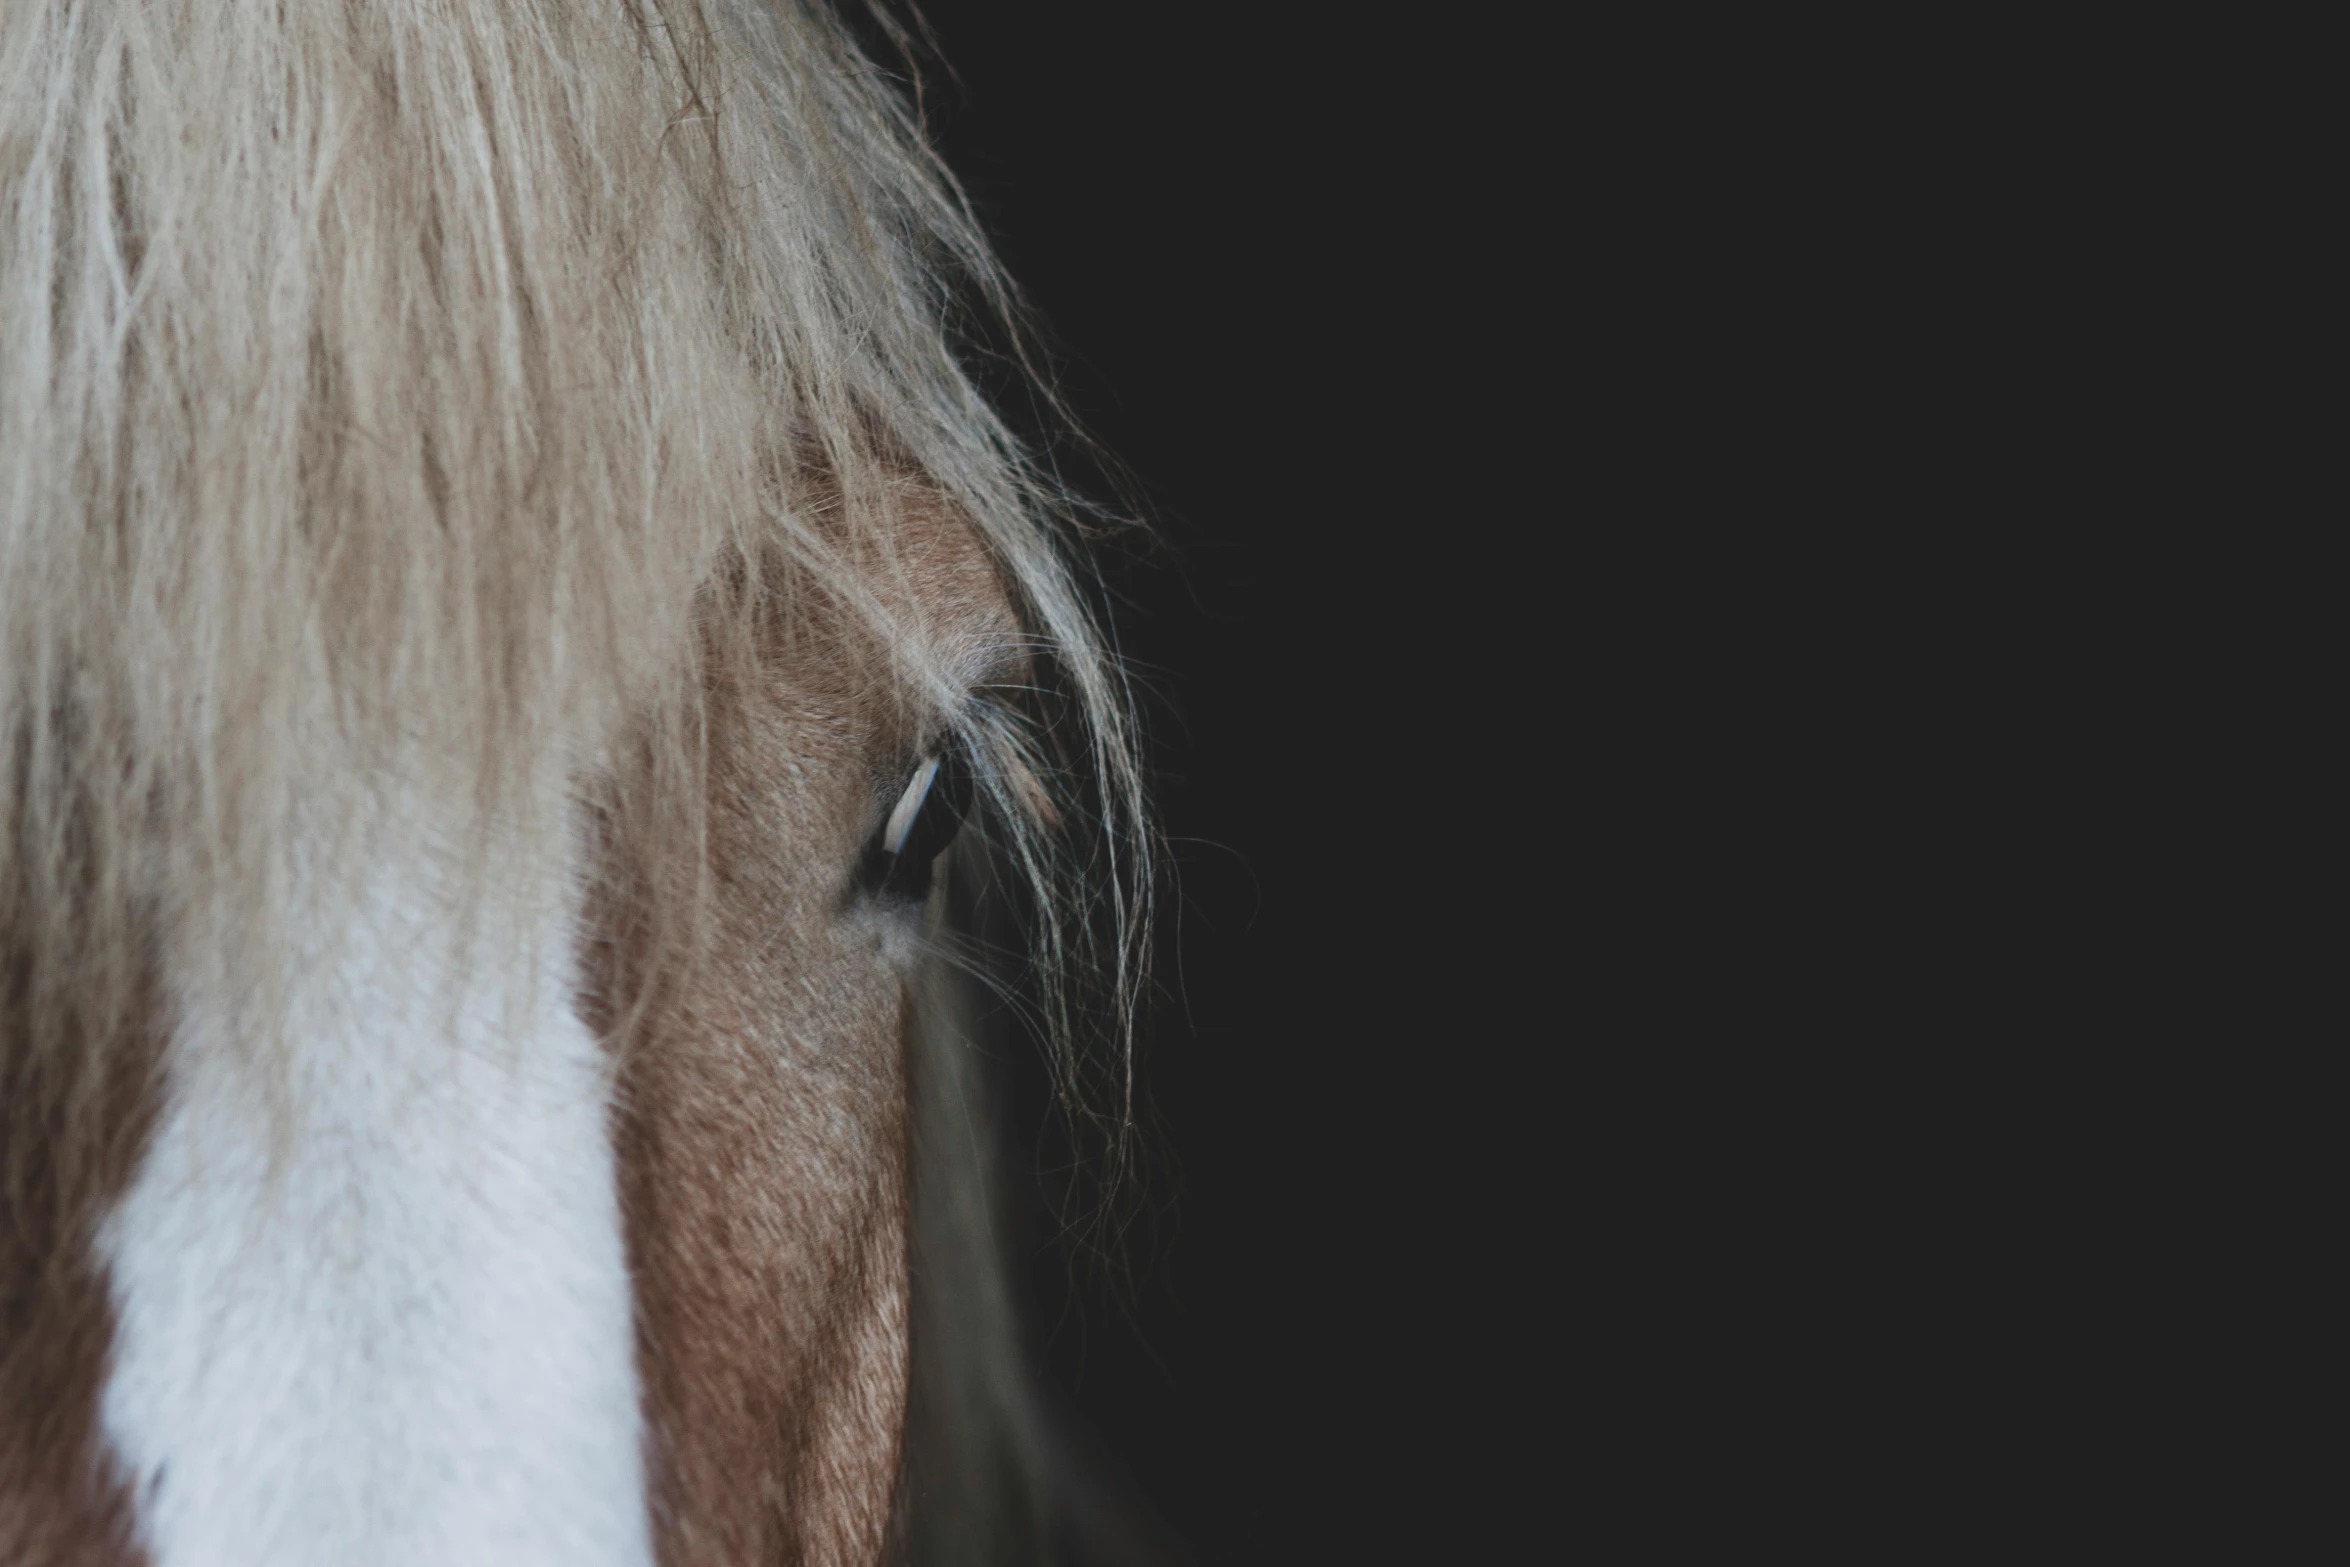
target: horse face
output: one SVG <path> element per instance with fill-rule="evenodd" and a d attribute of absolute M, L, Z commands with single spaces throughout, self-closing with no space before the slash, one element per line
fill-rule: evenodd
<path fill-rule="evenodd" d="M 955 806 L 930 766 L 952 747 L 940 712 L 892 681 L 893 653 L 870 624 L 836 606 L 812 605 L 763 632 L 756 661 L 709 692 L 709 918 L 704 959 L 654 1006 L 620 1070 L 617 1148 L 636 1298 L 654 1525 L 669 1563 L 870 1560 L 886 1533 L 905 1409 L 907 1366 L 907 1034 L 914 1021 L 914 983 L 940 899 L 877 855 L 894 835 L 906 851 L 934 850 Z M 926 662 L 959 672 L 970 690 L 1017 676 L 1015 622 L 988 558 L 971 530 L 944 508 L 916 500 L 902 510 L 896 557 L 872 578 L 895 583 L 902 635 L 929 640 Z"/>
<path fill-rule="evenodd" d="M 865 604 L 813 592 L 749 606 L 750 656 L 706 660 L 703 832 L 690 849 L 566 780 L 569 824 L 548 843 L 478 832 L 465 794 L 436 794 L 426 776 L 385 782 L 356 903 L 316 889 L 324 934 L 287 964 L 288 1052 L 265 1085 L 231 1036 L 234 1010 L 193 982 L 160 984 L 113 1160 L 44 1241 L 9 1232 L 46 1255 L 6 1255 L 8 1407 L 0 1407 L 0 1559 L 111 1562 L 852 1562 L 878 1559 L 891 1531 L 908 1380 L 908 1032 L 942 897 L 894 859 L 939 848 L 953 801 L 929 764 L 952 745 L 949 706 L 1020 674 L 1017 625 L 985 546 L 952 509 L 911 491 L 862 568 Z M 691 951 L 664 963 L 643 910 L 667 896 L 695 907 Z"/>
<path fill-rule="evenodd" d="M 905 104 L 827 5 L 81 1 L 0 7 L 0 226 L 0 1394 L 0 1562 L 560 1564 L 870 1559 L 884 1548 L 907 1397 L 908 1032 L 928 965 L 923 867 L 957 795 L 949 734 L 992 736 L 976 765 L 1035 899 L 1048 993 L 1096 941 L 1119 1006 L 1139 984 L 1149 853 L 1122 689 L 1060 556 L 1065 498 L 1019 455 L 961 363 L 966 311 L 1011 297 Z M 1066 686 L 1053 742 L 1088 808 L 1058 810 L 975 694 L 1018 675 L 1013 599 Z M 992 1264 L 974 1200 L 951 1210 L 976 1275 Z M 1089 852 L 1056 839 L 1088 815 Z"/>

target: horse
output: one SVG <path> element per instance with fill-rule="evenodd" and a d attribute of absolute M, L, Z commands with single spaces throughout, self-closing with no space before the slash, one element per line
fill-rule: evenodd
<path fill-rule="evenodd" d="M 970 910 L 992 897 L 1030 943 L 1014 989 L 1052 1053 L 1067 1104 L 1121 1147 L 1151 902 L 1151 854 L 1132 700 L 1086 576 L 1098 525 L 981 382 L 1037 387 L 1021 305 L 886 55 L 908 24 L 808 0 L 17 0 L 0 15 L 0 1563 L 707 1564 L 982 1560 L 1033 1553 L 1042 1444 L 1000 1255 Z"/>

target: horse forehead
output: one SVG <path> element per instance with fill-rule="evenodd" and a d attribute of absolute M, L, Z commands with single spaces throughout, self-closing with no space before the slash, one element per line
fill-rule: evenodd
<path fill-rule="evenodd" d="M 867 613 L 828 611 L 818 615 L 821 635 L 786 637 L 775 649 L 786 679 L 839 720 L 855 722 L 877 698 L 898 706 L 884 671 L 894 662 L 901 672 L 917 670 L 964 690 L 1023 679 L 1028 663 L 1021 619 L 1006 586 L 1005 575 L 985 537 L 962 510 L 927 488 L 906 492 L 891 509 L 887 529 L 850 552 L 869 608 L 881 612 L 878 628 Z"/>
<path fill-rule="evenodd" d="M 929 642 L 931 651 L 969 685 L 1005 676 L 1017 658 L 1020 626 L 997 562 L 983 535 L 964 512 L 930 490 L 910 495 L 894 514 L 891 581 L 913 630 Z"/>

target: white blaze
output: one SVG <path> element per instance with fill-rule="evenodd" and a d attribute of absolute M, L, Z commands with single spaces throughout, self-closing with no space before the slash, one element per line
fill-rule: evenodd
<path fill-rule="evenodd" d="M 367 854 L 373 880 L 333 910 L 322 897 L 314 944 L 293 955 L 287 1117 L 274 1124 L 244 1053 L 229 1049 L 227 1010 L 181 995 L 164 1102 L 143 1164 L 102 1238 L 118 1313 L 116 1345 L 102 1404 L 103 1429 L 132 1480 L 140 1531 L 158 1567 L 363 1567 L 373 1563 L 577 1567 L 650 1562 L 631 1315 L 601 1052 L 574 1012 L 573 889 L 563 866 L 516 856 L 470 924 L 459 918 L 465 857 L 410 799 Z"/>

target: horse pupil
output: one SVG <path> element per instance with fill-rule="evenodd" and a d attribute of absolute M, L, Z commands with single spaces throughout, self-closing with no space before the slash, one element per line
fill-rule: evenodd
<path fill-rule="evenodd" d="M 865 853 L 861 879 L 877 895 L 918 901 L 928 896 L 934 861 L 955 837 L 970 801 L 970 780 L 953 746 L 917 765 L 899 802 Z M 910 822 L 903 818 L 909 804 L 913 810 Z"/>

